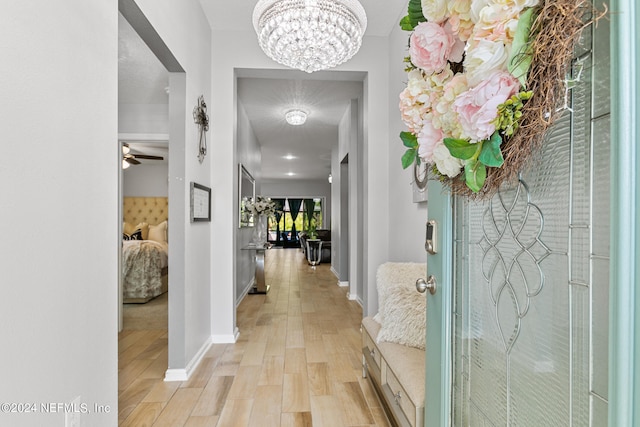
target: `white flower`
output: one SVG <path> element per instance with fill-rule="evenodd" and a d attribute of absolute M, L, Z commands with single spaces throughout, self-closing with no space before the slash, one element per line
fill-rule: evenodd
<path fill-rule="evenodd" d="M 439 172 L 444 175 L 453 178 L 459 175 L 464 165 L 463 161 L 452 156 L 444 143 L 439 143 L 433 151 L 433 159 Z"/>
<path fill-rule="evenodd" d="M 502 41 L 492 41 L 484 39 L 479 39 L 469 43 L 464 63 L 469 86 L 472 87 L 478 84 L 487 78 L 496 71 L 505 70 L 508 57 L 508 52 L 506 47 Z"/>
<path fill-rule="evenodd" d="M 275 203 L 270 198 L 266 198 L 262 196 L 256 196 L 255 200 L 250 200 L 246 202 L 246 208 L 254 215 L 263 215 L 270 216 L 274 214 L 276 209 Z"/>
<path fill-rule="evenodd" d="M 490 3 L 490 0 L 472 0 L 470 11 L 470 15 L 472 22 L 477 23 L 478 21 L 479 23 L 481 10 L 485 7 Z"/>
<path fill-rule="evenodd" d="M 448 11 L 448 0 L 421 0 L 422 12 L 424 17 L 430 22 L 438 23 L 439 24 L 446 20 Z"/>

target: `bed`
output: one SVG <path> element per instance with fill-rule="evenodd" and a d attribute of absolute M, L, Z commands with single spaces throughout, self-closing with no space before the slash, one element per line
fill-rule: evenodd
<path fill-rule="evenodd" d="M 168 202 L 166 197 L 125 197 L 123 203 L 122 279 L 123 285 L 123 303 L 144 303 L 168 291 L 168 242 L 167 238 L 168 216 Z"/>

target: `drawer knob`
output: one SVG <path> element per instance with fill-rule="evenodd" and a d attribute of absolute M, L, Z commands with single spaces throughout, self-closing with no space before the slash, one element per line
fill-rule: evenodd
<path fill-rule="evenodd" d="M 375 358 L 375 349 L 371 349 L 373 350 L 370 350 L 370 356 L 373 358 Z"/>
<path fill-rule="evenodd" d="M 396 405 L 400 405 L 400 401 L 402 397 L 401 393 L 399 390 L 394 396 L 394 398 Z"/>

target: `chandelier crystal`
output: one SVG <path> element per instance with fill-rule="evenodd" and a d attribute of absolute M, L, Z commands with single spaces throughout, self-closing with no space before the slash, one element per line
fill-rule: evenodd
<path fill-rule="evenodd" d="M 307 113 L 304 111 L 298 109 L 294 109 L 286 112 L 285 117 L 286 121 L 291 125 L 298 126 L 296 125 L 301 125 L 305 123 L 307 118 Z"/>
<path fill-rule="evenodd" d="M 281 64 L 310 73 L 334 67 L 345 62 L 355 55 L 361 46 L 363 36 L 367 26 L 367 19 L 363 6 L 356 0 L 259 0 L 254 9 L 253 22 L 261 48 L 271 58 Z"/>

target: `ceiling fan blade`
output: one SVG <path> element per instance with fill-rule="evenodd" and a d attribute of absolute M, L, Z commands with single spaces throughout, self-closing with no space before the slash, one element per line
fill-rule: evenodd
<path fill-rule="evenodd" d="M 130 164 L 135 165 L 137 165 L 141 163 L 133 157 L 128 157 L 128 156 L 123 159 Z"/>
<path fill-rule="evenodd" d="M 133 155 L 135 158 L 153 160 L 164 160 L 164 158 L 160 156 L 156 156 L 139 154 L 133 154 Z"/>

